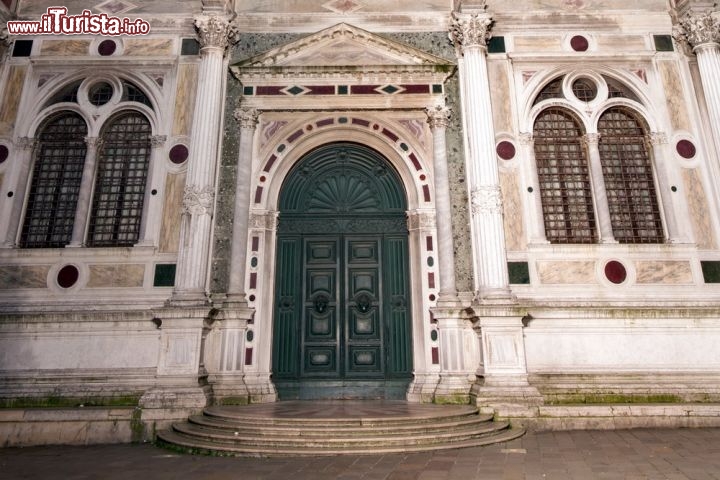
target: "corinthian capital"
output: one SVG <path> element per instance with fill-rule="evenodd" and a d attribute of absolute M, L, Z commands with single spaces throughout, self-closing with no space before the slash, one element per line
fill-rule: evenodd
<path fill-rule="evenodd" d="M 705 44 L 720 44 L 720 20 L 713 16 L 711 12 L 700 14 L 689 12 L 680 19 L 678 28 L 675 33 L 676 40 L 686 40 L 693 49 Z"/>
<path fill-rule="evenodd" d="M 463 15 L 453 12 L 450 25 L 449 36 L 459 54 L 463 53 L 467 48 L 476 47 L 486 47 L 487 43 L 491 36 L 490 30 L 493 20 L 489 14 L 481 14 Z"/>
<path fill-rule="evenodd" d="M 596 133 L 588 133 L 582 137 L 582 141 L 583 141 L 585 145 L 589 147 L 598 145 L 600 140 L 600 134 Z"/>
<path fill-rule="evenodd" d="M 216 15 L 202 15 L 195 18 L 195 26 L 198 32 L 200 43 L 202 48 L 213 47 L 224 49 L 238 41 L 238 32 L 236 26 L 231 23 L 227 18 Z"/>
<path fill-rule="evenodd" d="M 450 122 L 451 114 L 451 109 L 445 106 L 439 105 L 426 108 L 427 121 L 431 129 L 434 130 L 438 128 L 447 128 Z"/>
<path fill-rule="evenodd" d="M 233 115 L 235 119 L 239 124 L 241 129 L 255 129 L 257 125 L 260 113 L 257 109 L 249 107 L 239 107 L 234 110 Z"/>

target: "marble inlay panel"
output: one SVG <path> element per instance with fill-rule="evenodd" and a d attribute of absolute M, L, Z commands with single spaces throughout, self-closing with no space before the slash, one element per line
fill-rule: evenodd
<path fill-rule="evenodd" d="M 507 249 L 510 251 L 525 251 L 527 246 L 522 213 L 522 203 L 519 194 L 519 180 L 516 172 L 500 172 L 500 182 L 503 200 L 504 210 L 504 227 Z"/>
<path fill-rule="evenodd" d="M 513 51 L 519 53 L 545 51 L 561 51 L 562 39 L 558 36 L 526 36 L 528 37 L 518 36 L 513 38 Z"/>
<path fill-rule="evenodd" d="M 164 203 L 162 224 L 160 234 L 159 251 L 163 253 L 177 253 L 179 249 L 179 238 L 180 232 L 183 191 L 187 175 L 183 174 L 170 174 L 167 176 L 166 185 L 164 196 Z"/>
<path fill-rule="evenodd" d="M 638 284 L 691 284 L 693 281 L 690 263 L 683 261 L 640 261 L 636 263 L 637 281 Z"/>
<path fill-rule="evenodd" d="M 182 135 L 189 136 L 190 132 L 195 100 L 198 70 L 197 64 L 181 64 L 178 69 L 178 80 L 175 104 L 175 110 L 173 126 L 173 135 Z"/>
<path fill-rule="evenodd" d="M 512 115 L 511 108 L 510 91 L 506 61 L 502 61 L 489 61 L 488 66 L 489 82 L 491 93 L 493 118 L 496 132 L 512 132 Z"/>
<path fill-rule="evenodd" d="M 87 286 L 89 288 L 115 287 L 142 287 L 143 283 L 145 266 L 142 264 L 137 264 L 97 265 L 89 265 L 90 277 Z"/>
<path fill-rule="evenodd" d="M 709 208 L 700 176 L 697 170 L 685 170 L 683 173 L 683 179 L 687 196 L 690 218 L 693 228 L 695 240 L 699 249 L 716 249 L 717 247 L 710 219 Z"/>
<path fill-rule="evenodd" d="M 684 97 L 684 91 L 676 63 L 673 61 L 658 61 L 658 66 L 666 96 L 672 124 L 675 130 L 690 130 L 687 109 Z"/>
<path fill-rule="evenodd" d="M 84 40 L 44 40 L 41 49 L 41 55 L 54 56 L 65 56 L 88 55 L 89 51 L 90 41 Z"/>
<path fill-rule="evenodd" d="M 173 43 L 172 39 L 145 39 L 141 40 L 135 39 L 127 39 L 124 43 L 124 50 L 123 52 L 125 56 L 161 56 L 173 54 Z"/>
<path fill-rule="evenodd" d="M 537 264 L 538 275 L 541 283 L 546 284 L 596 284 L 595 271 L 595 262 L 591 261 L 570 261 L 564 262 L 560 261 L 556 262 L 550 261 L 539 261 Z"/>
<path fill-rule="evenodd" d="M 0 267 L 0 289 L 5 290 L 28 288 L 47 288 L 47 278 L 51 265 L 4 265 Z"/>
<path fill-rule="evenodd" d="M 21 98 L 24 79 L 27 68 L 26 66 L 10 66 L 5 90 L 0 107 L 0 135 L 4 135 L 11 136 L 13 131 L 19 104 Z"/>
<path fill-rule="evenodd" d="M 611 52 L 647 50 L 648 46 L 646 45 L 644 37 L 637 35 L 615 35 L 609 36 L 601 35 L 597 39 L 598 50 Z"/>

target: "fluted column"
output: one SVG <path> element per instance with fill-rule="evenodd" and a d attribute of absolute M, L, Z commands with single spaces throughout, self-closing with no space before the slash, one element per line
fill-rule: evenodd
<path fill-rule="evenodd" d="M 612 227 L 605 182 L 603 176 L 601 158 L 599 148 L 599 141 L 600 135 L 596 133 L 591 133 L 583 136 L 583 141 L 587 147 L 590 166 L 590 175 L 596 207 L 595 213 L 598 223 L 600 235 L 600 243 L 617 243 L 614 237 Z"/>
<path fill-rule="evenodd" d="M 534 147 L 534 137 L 532 133 L 520 133 L 519 140 L 524 152 L 523 159 L 527 164 L 527 168 L 520 169 L 525 174 L 529 173 L 529 177 L 525 181 L 532 190 L 530 199 L 527 203 L 529 207 L 525 210 L 528 212 L 529 220 L 530 243 L 535 244 L 548 244 L 545 231 L 544 216 L 542 206 L 537 166 Z"/>
<path fill-rule="evenodd" d="M 4 201 L 0 203 L 0 224 L 6 226 L 2 247 L 11 248 L 16 245 L 16 239 L 24 201 L 28 184 L 27 180 L 30 173 L 34 150 L 37 144 L 35 138 L 25 137 L 19 137 L 13 141 L 15 149 L 20 151 L 18 158 L 19 167 L 15 176 L 11 179 L 5 179 L 8 185 L 7 189 L 2 189 L 2 197 Z M 13 198 L 8 198 L 9 191 L 13 191 Z"/>
<path fill-rule="evenodd" d="M 446 129 L 449 124 L 451 112 L 449 108 L 441 105 L 437 105 L 426 109 L 428 123 L 433 134 L 433 153 L 436 219 L 438 242 L 438 263 L 440 284 L 438 305 L 450 302 L 458 302 L 455 274 L 450 190 L 447 161 L 446 142 Z"/>
<path fill-rule="evenodd" d="M 181 232 L 175 289 L 173 295 L 173 302 L 201 303 L 205 301 L 205 288 L 208 270 L 215 189 L 214 181 L 217 162 L 224 94 L 223 89 L 225 73 L 224 53 L 236 34 L 232 26 L 225 17 L 201 15 L 195 22 L 201 46 L 197 93 L 190 140 L 191 150 L 183 199 Z"/>
<path fill-rule="evenodd" d="M 698 14 L 690 12 L 682 18 L 679 25 L 681 34 L 692 48 L 697 57 L 697 61 L 706 101 L 710 123 L 709 129 L 712 133 L 715 143 L 716 152 L 720 155 L 720 83 L 718 79 L 720 75 L 720 20 L 709 12 Z"/>
<path fill-rule="evenodd" d="M 253 139 L 258 120 L 259 113 L 255 108 L 240 107 L 234 111 L 234 117 L 240 125 L 240 139 L 236 175 L 236 192 L 233 222 L 229 285 L 228 290 L 228 301 L 245 302 L 244 280 L 246 271 L 248 227 L 252 168 Z"/>
<path fill-rule="evenodd" d="M 471 208 L 471 226 L 476 282 L 480 299 L 511 299 L 507 269 L 506 248 L 503 225 L 502 201 L 496 157 L 494 150 L 495 140 L 486 59 L 487 48 L 486 43 L 490 36 L 491 16 L 485 12 L 472 15 L 453 13 L 449 38 L 454 42 L 459 58 L 459 68 L 466 129 L 468 179 Z"/>

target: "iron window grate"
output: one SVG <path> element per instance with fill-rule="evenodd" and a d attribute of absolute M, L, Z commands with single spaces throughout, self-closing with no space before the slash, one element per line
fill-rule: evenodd
<path fill-rule="evenodd" d="M 142 214 L 151 147 L 150 143 L 151 127 L 147 119 L 139 113 L 132 112 L 122 114 L 109 121 L 102 134 L 102 144 L 99 154 L 94 196 L 89 227 L 88 246 L 131 246 L 138 241 Z"/>
<path fill-rule="evenodd" d="M 546 235 L 547 239 L 553 243 L 596 243 L 595 219 L 588 164 L 585 151 L 581 141 L 582 133 L 579 122 L 567 111 L 557 108 L 552 108 L 543 111 L 536 120 L 534 130 L 536 159 Z"/>
<path fill-rule="evenodd" d="M 655 189 L 654 176 L 645 138 L 645 132 L 641 124 L 631 112 L 623 108 L 611 108 L 601 116 L 598 125 L 600 136 L 599 147 L 614 237 L 619 243 L 664 243 L 664 233 Z"/>
<path fill-rule="evenodd" d="M 87 126 L 79 114 L 64 112 L 46 122 L 38 137 L 38 143 L 25 216 L 21 232 L 20 245 L 25 248 L 44 248 L 63 247 L 71 241 L 75 214 L 81 183 L 86 154 L 85 137 L 87 133 Z"/>

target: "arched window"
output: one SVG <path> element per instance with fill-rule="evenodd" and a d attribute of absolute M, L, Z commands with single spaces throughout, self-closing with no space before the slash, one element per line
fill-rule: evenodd
<path fill-rule="evenodd" d="M 652 166 L 646 140 L 646 131 L 638 117 L 632 110 L 624 107 L 612 107 L 602 114 L 598 123 L 598 131 L 600 135 L 599 148 L 611 222 L 615 239 L 621 243 L 662 243 L 665 238 L 655 188 Z"/>
<path fill-rule="evenodd" d="M 534 125 L 534 144 L 546 236 L 551 243 L 594 243 L 596 239 L 594 210 L 586 151 L 582 143 L 583 130 L 580 123 L 571 112 L 561 108 L 547 108 L 539 114 Z"/>
<path fill-rule="evenodd" d="M 151 129 L 150 123 L 144 115 L 130 110 L 117 115 L 109 120 L 102 130 L 95 185 L 87 242 L 87 246 L 131 246 L 138 241 L 143 207 L 151 147 L 150 143 Z"/>
<path fill-rule="evenodd" d="M 70 243 L 86 154 L 86 144 L 87 126 L 81 116 L 73 112 L 62 112 L 47 120 L 39 130 L 35 160 L 20 241 L 21 247 L 34 248 L 63 247 Z"/>

